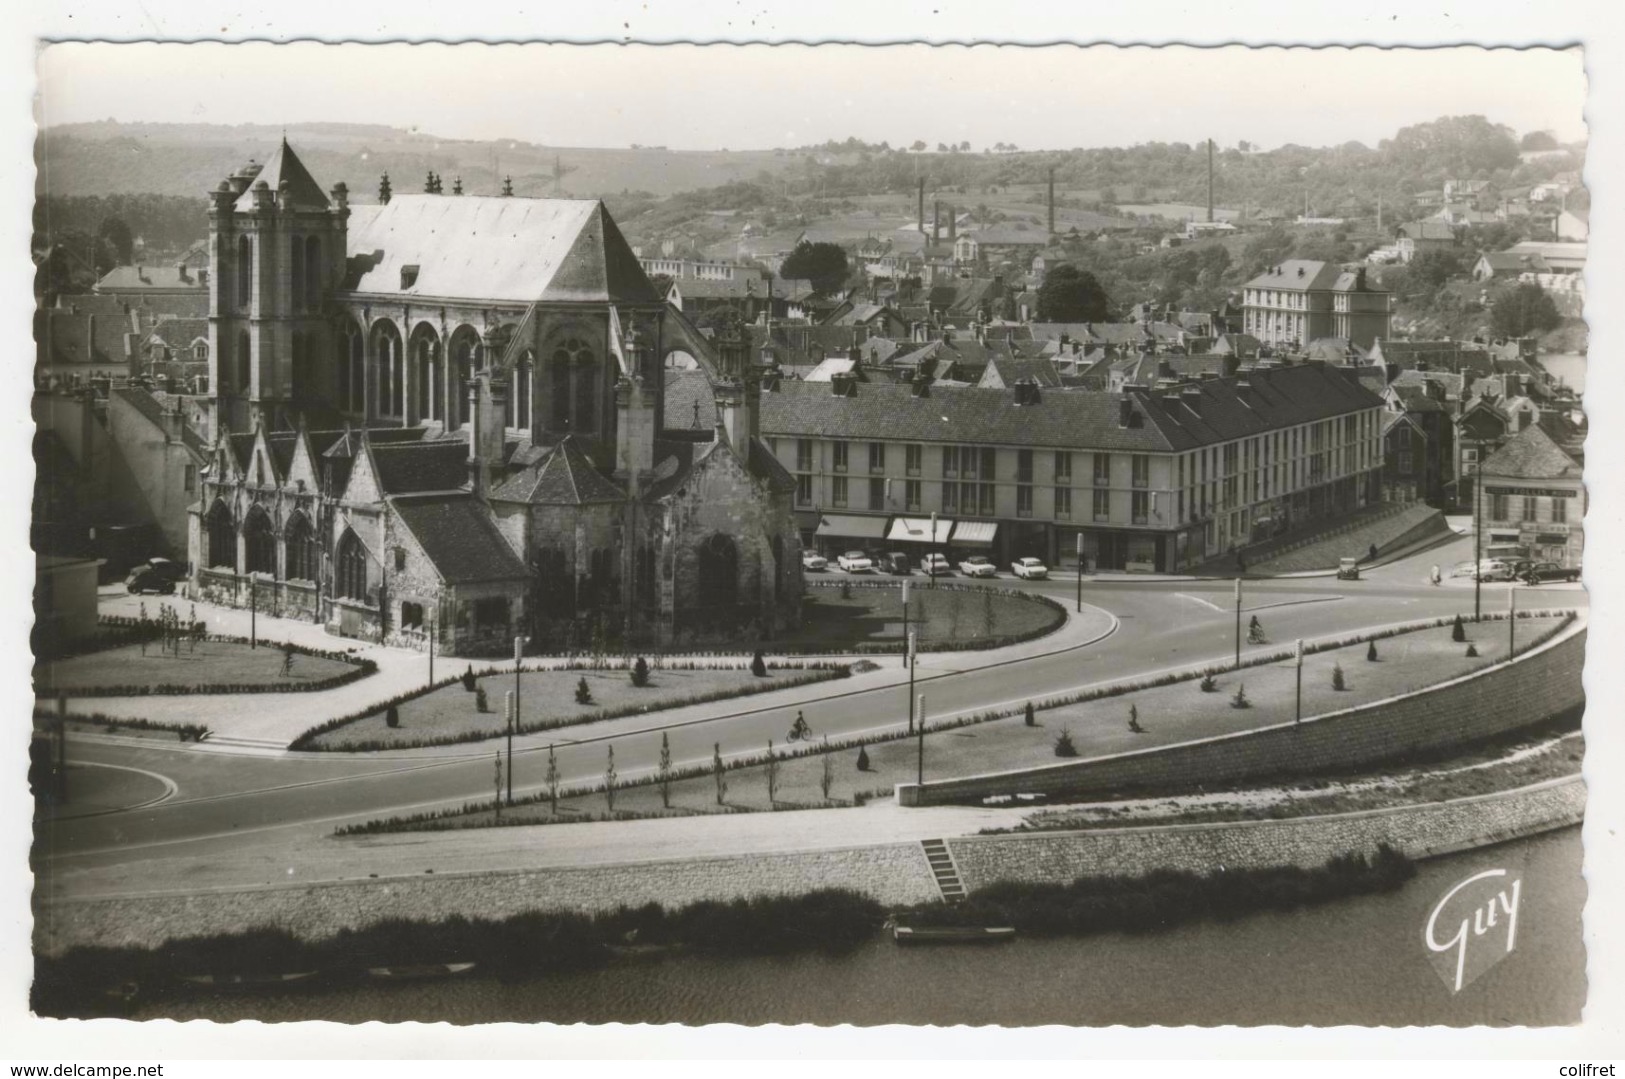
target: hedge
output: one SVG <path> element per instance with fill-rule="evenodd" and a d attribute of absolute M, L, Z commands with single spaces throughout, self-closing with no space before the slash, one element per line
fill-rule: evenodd
<path fill-rule="evenodd" d="M 327 678 L 304 682 L 228 683 L 222 682 L 106 685 L 77 688 L 46 689 L 39 692 L 78 698 L 143 696 L 319 692 L 343 686 L 376 673 L 378 668 L 374 660 L 339 651 L 316 649 L 288 642 L 272 642 L 259 640 L 261 646 L 282 651 L 291 650 L 295 654 L 347 664 L 353 669 Z M 249 644 L 250 638 L 223 634 L 204 634 L 201 639 L 218 643 Z M 135 635 L 130 641 L 139 641 L 141 637 Z M 116 646 L 132 642 L 125 641 Z"/>
<path fill-rule="evenodd" d="M 181 724 L 150 720 L 140 717 L 111 716 L 101 713 L 61 713 L 51 709 L 36 707 L 33 712 L 36 730 L 47 730 L 57 719 L 104 726 L 110 734 L 121 728 L 175 732 L 179 740 L 202 742 L 212 733 L 208 726 L 200 724 Z M 43 727 L 38 720 L 47 720 Z"/>

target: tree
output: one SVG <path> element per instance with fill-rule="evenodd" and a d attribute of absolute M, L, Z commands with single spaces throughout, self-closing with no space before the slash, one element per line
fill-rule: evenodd
<path fill-rule="evenodd" d="M 1453 277 L 1460 275 L 1463 271 L 1461 258 L 1457 253 L 1447 250 L 1427 250 L 1417 254 L 1409 264 L 1406 282 L 1408 288 L 1414 293 L 1436 291 Z"/>
<path fill-rule="evenodd" d="M 475 704 L 477 713 L 489 713 L 489 708 L 487 692 L 484 687 L 477 687 L 475 693 Z"/>
<path fill-rule="evenodd" d="M 836 244 L 823 242 L 815 243 L 803 240 L 784 261 L 780 271 L 781 278 L 809 280 L 817 292 L 827 295 L 837 292 L 846 281 L 849 271 L 846 251 Z"/>
<path fill-rule="evenodd" d="M 833 765 L 833 759 L 828 748 L 828 740 L 826 735 L 823 740 L 822 767 L 820 783 L 823 798 L 826 802 L 829 800 L 834 778 Z"/>
<path fill-rule="evenodd" d="M 1368 662 L 1377 662 L 1379 658 L 1377 649 L 1375 639 L 1371 639 L 1368 643 L 1366 658 Z"/>
<path fill-rule="evenodd" d="M 724 765 L 720 752 L 720 743 L 714 743 L 713 768 L 713 773 L 716 791 L 716 805 L 724 805 L 727 789 Z"/>
<path fill-rule="evenodd" d="M 965 140 L 958 144 L 958 150 L 965 152 L 969 152 L 971 149 L 971 144 L 969 140 Z"/>
<path fill-rule="evenodd" d="M 756 677 L 767 677 L 768 673 L 767 667 L 762 652 L 758 650 L 754 653 L 750 668 L 752 675 Z"/>
<path fill-rule="evenodd" d="M 1560 149 L 1560 145 L 1550 131 L 1541 130 L 1529 132 L 1523 135 L 1519 141 L 1520 150 L 1533 152 L 1555 150 Z"/>
<path fill-rule="evenodd" d="M 1024 725 L 1028 727 L 1032 727 L 1036 725 L 1034 707 L 1031 701 L 1027 701 L 1023 709 Z"/>
<path fill-rule="evenodd" d="M 399 717 L 397 705 L 391 704 L 386 711 L 385 718 L 386 726 L 391 729 L 398 728 L 399 724 Z"/>
<path fill-rule="evenodd" d="M 670 809 L 670 800 L 672 760 L 668 731 L 663 733 L 657 774 L 664 808 Z"/>
<path fill-rule="evenodd" d="M 1038 293 L 1038 320 L 1044 322 L 1098 322 L 1107 321 L 1109 298 L 1095 276 L 1068 263 L 1062 263 L 1046 274 L 1044 282 Z"/>
<path fill-rule="evenodd" d="M 917 140 L 911 145 L 910 149 L 915 153 L 924 152 L 927 148 L 927 143 L 923 140 Z"/>
<path fill-rule="evenodd" d="M 945 144 L 939 141 L 936 146 L 936 153 L 945 153 L 949 152 L 949 147 Z"/>
<path fill-rule="evenodd" d="M 1332 688 L 1336 691 L 1342 691 L 1346 690 L 1345 674 L 1343 669 L 1340 664 L 1334 664 L 1334 668 L 1332 674 Z"/>
<path fill-rule="evenodd" d="M 555 755 L 554 746 L 550 744 L 548 751 L 548 764 L 545 778 L 548 788 L 552 814 L 556 816 L 558 812 L 558 786 L 560 778 Z"/>
<path fill-rule="evenodd" d="M 641 655 L 636 660 L 630 671 L 630 680 L 635 687 L 642 688 L 648 686 L 650 676 L 648 663 Z"/>
<path fill-rule="evenodd" d="M 1078 757 L 1079 752 L 1068 729 L 1064 728 L 1058 734 L 1054 741 L 1054 756 L 1066 758 Z"/>
<path fill-rule="evenodd" d="M 592 704 L 592 687 L 587 684 L 587 676 L 583 675 L 576 681 L 576 704 Z"/>
<path fill-rule="evenodd" d="M 856 762 L 856 769 L 861 772 L 866 772 L 870 770 L 871 765 L 869 757 L 866 751 L 866 747 L 860 746 L 860 750 Z"/>
<path fill-rule="evenodd" d="M 1514 168 L 1519 164 L 1518 145 L 1510 128 L 1492 123 L 1480 115 L 1445 117 L 1401 129 L 1393 138 L 1379 143 L 1379 149 L 1389 165 L 1400 171 L 1456 177 L 1472 177 L 1475 173 Z"/>
<path fill-rule="evenodd" d="M 613 744 L 607 746 L 607 762 L 605 774 L 605 791 L 609 815 L 613 818 L 615 792 L 618 775 L 615 764 Z"/>
<path fill-rule="evenodd" d="M 133 237 L 129 226 L 121 217 L 111 216 L 104 219 L 98 228 L 98 240 L 105 244 L 109 255 L 114 261 L 114 265 L 129 265 L 133 257 Z"/>
<path fill-rule="evenodd" d="M 1466 641 L 1466 635 L 1462 617 L 1459 613 L 1455 618 L 1452 627 L 1452 641 L 1456 643 L 1462 643 Z"/>
<path fill-rule="evenodd" d="M 1537 283 L 1520 283 L 1498 290 L 1492 298 L 1491 324 L 1496 334 L 1511 337 L 1520 337 L 1556 329 L 1563 320 L 1553 300 Z"/>
<path fill-rule="evenodd" d="M 474 692 L 476 685 L 476 680 L 470 664 L 466 669 L 460 679 L 463 688 L 468 692 Z"/>

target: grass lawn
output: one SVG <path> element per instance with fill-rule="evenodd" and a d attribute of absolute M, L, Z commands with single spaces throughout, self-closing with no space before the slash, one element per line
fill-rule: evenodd
<path fill-rule="evenodd" d="M 1020 716 L 929 734 L 925 740 L 924 771 L 927 781 L 1057 763 L 1053 743 L 1060 730 L 1069 730 L 1082 758 L 1164 745 L 1290 721 L 1293 717 L 1294 667 L 1290 661 L 1219 676 L 1219 691 L 1204 694 L 1195 680 L 1036 713 L 1036 726 L 1028 729 Z M 726 771 L 725 804 L 718 806 L 714 778 L 705 776 L 672 782 L 670 809 L 664 807 L 656 784 L 617 789 L 615 813 L 680 815 L 853 804 L 854 799 L 890 795 L 894 784 L 916 779 L 916 740 L 900 738 L 866 746 L 870 770 L 857 771 L 857 748 L 832 751 L 830 801 L 826 802 L 821 788 L 824 754 L 780 762 L 773 803 L 769 803 L 766 767 L 759 765 Z M 1457 677 L 1503 657 L 1507 646 L 1506 622 L 1466 626 L 1479 657 L 1465 658 L 1466 644 L 1452 643 L 1450 626 L 1431 628 L 1377 641 L 1378 662 L 1368 662 L 1365 643 L 1307 656 L 1303 666 L 1304 717 L 1361 705 Z M 607 814 L 607 798 L 599 792 L 560 799 L 560 819 L 593 819 Z M 546 803 L 505 809 L 505 822 L 552 820 L 551 808 Z M 1554 627 L 1553 618 L 1516 620 L 1519 648 Z M 480 826 L 492 820 L 488 810 L 457 817 L 455 826 Z M 1253 707 L 1238 710 L 1229 705 L 1238 684 L 1244 684 Z M 1344 668 L 1346 691 L 1331 689 L 1332 669 L 1338 664 Z M 1135 705 L 1144 734 L 1127 730 L 1129 705 Z"/>
<path fill-rule="evenodd" d="M 917 632 L 920 647 L 993 638 L 1026 637 L 1053 630 L 1065 620 L 1065 613 L 1024 594 L 999 588 L 931 588 L 927 580 L 914 580 L 910 587 L 910 624 Z M 898 644 L 904 640 L 901 580 L 878 587 L 853 582 L 845 597 L 839 585 L 807 589 L 800 628 L 773 641 L 774 648 L 794 651 L 797 647 L 862 649 L 865 644 Z"/>
<path fill-rule="evenodd" d="M 697 697 L 720 693 L 754 692 L 803 682 L 810 676 L 834 676 L 835 672 L 769 668 L 767 677 L 755 677 L 746 666 L 735 669 L 651 670 L 648 687 L 634 687 L 625 669 L 526 671 L 520 676 L 521 726 L 562 725 L 590 720 L 600 712 L 639 708 L 650 711 L 682 706 Z M 509 673 L 479 678 L 475 686 L 485 689 L 489 712 L 476 711 L 477 694 L 456 683 L 398 705 L 399 727 L 389 728 L 381 711 L 315 737 L 313 748 L 338 749 L 370 743 L 409 745 L 467 735 L 497 736 L 505 731 L 505 694 L 514 689 L 514 676 Z M 591 691 L 592 703 L 579 705 L 575 698 L 577 683 L 584 678 Z"/>
<path fill-rule="evenodd" d="M 264 644 L 252 649 L 244 643 L 205 640 L 195 644 L 183 643 L 179 654 L 161 652 L 158 643 L 138 644 L 125 645 L 64 659 L 39 663 L 35 669 L 36 694 L 44 696 L 109 687 L 211 684 L 289 686 L 330 679 L 354 670 L 352 664 L 295 653 L 290 674 L 282 675 L 284 653 L 276 645 Z"/>

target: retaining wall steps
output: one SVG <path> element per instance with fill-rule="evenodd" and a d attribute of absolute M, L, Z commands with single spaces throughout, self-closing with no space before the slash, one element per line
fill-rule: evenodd
<path fill-rule="evenodd" d="M 921 845 L 944 901 L 951 904 L 963 901 L 966 896 L 966 891 L 958 873 L 951 854 L 945 841 L 941 839 L 922 840 Z"/>

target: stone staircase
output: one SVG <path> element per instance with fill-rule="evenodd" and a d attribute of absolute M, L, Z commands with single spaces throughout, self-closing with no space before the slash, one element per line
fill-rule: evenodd
<path fill-rule="evenodd" d="M 966 896 L 966 891 L 960 879 L 954 862 L 945 842 L 940 839 L 922 840 L 921 845 L 944 901 L 951 904 L 963 901 Z"/>

